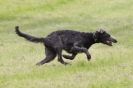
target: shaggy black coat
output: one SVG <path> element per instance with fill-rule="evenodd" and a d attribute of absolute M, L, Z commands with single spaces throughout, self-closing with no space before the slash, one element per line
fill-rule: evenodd
<path fill-rule="evenodd" d="M 115 43 L 117 42 L 117 40 L 111 37 L 106 31 L 102 30 L 97 31 L 93 33 L 87 32 L 89 33 L 75 31 L 69 30 L 62 30 L 53 32 L 46 37 L 44 38 L 40 38 L 36 37 L 23 33 L 20 31 L 18 26 L 16 26 L 15 29 L 16 29 L 16 33 L 21 37 L 23 37 L 28 40 L 32 42 L 39 43 L 43 43 L 45 47 L 45 51 L 46 57 L 41 62 L 37 63 L 37 65 L 41 65 L 49 62 L 53 60 L 56 56 L 57 54 L 58 56 L 58 61 L 65 65 L 69 63 L 64 62 L 64 59 L 63 61 L 62 56 L 67 59 L 73 60 L 78 53 L 85 53 L 87 57 L 88 60 L 92 59 L 91 58 L 91 56 L 88 51 L 88 50 L 91 46 L 92 45 L 96 43 L 101 43 L 106 44 L 110 46 L 112 46 L 112 42 Z M 64 50 L 69 53 L 73 55 L 70 56 L 68 55 L 62 55 L 62 50 Z"/>

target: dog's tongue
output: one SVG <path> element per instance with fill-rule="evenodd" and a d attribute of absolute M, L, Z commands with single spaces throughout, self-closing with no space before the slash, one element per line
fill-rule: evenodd
<path fill-rule="evenodd" d="M 108 44 L 112 46 L 112 42 L 110 41 L 106 41 Z"/>

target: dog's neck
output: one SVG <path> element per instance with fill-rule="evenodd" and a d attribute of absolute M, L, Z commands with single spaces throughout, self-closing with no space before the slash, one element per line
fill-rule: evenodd
<path fill-rule="evenodd" d="M 84 38 L 85 36 L 86 44 L 87 49 L 88 48 L 92 45 L 96 43 L 99 43 L 96 37 L 95 32 L 92 33 L 92 32 L 87 33 L 83 32 Z"/>
<path fill-rule="evenodd" d="M 95 32 L 93 32 L 92 35 L 92 37 L 95 43 L 99 43 L 97 36 Z"/>
<path fill-rule="evenodd" d="M 99 43 L 99 42 L 95 33 L 96 32 L 90 32 L 85 34 L 87 40 L 92 42 L 93 43 Z"/>

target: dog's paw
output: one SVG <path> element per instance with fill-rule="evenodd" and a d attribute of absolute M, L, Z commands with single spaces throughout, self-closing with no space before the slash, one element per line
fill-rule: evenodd
<path fill-rule="evenodd" d="M 35 64 L 38 66 L 41 66 L 42 64 L 40 62 Z"/>
<path fill-rule="evenodd" d="M 88 62 L 89 61 L 91 60 L 91 55 L 87 55 Z"/>

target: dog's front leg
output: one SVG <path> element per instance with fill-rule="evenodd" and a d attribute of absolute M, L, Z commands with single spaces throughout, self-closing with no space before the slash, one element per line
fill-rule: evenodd
<path fill-rule="evenodd" d="M 88 50 L 86 55 L 89 62 L 90 61 L 91 57 L 90 53 L 89 54 Z"/>
<path fill-rule="evenodd" d="M 91 55 L 89 53 L 87 48 L 81 46 L 80 47 L 78 43 L 75 43 L 73 47 L 72 46 L 72 51 L 75 52 L 81 52 L 82 54 L 82 52 L 86 54 L 88 60 L 92 59 L 91 58 Z"/>

